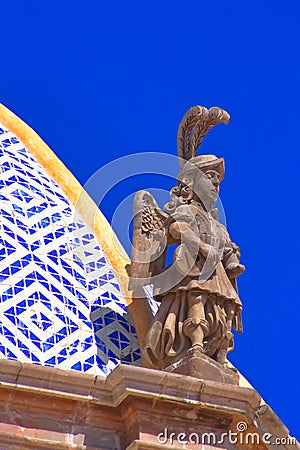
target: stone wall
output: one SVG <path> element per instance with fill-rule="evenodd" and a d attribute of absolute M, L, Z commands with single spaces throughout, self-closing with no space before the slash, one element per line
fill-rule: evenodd
<path fill-rule="evenodd" d="M 275 448 L 262 442 L 264 433 L 269 433 L 276 437 L 288 437 L 288 431 L 267 406 L 261 412 L 260 397 L 254 389 L 200 380 L 192 377 L 125 365 L 118 365 L 107 378 L 73 371 L 3 360 L 0 364 L 1 383 L 0 388 L 1 407 L 0 412 L 0 450 L 39 449 L 80 449 L 99 450 L 170 449 L 175 450 L 184 448 L 193 449 L 258 449 Z M 246 438 L 246 432 L 257 437 L 253 445 L 251 440 L 247 445 L 238 441 L 236 445 L 230 441 L 228 433 L 237 431 L 243 423 L 248 429 L 238 434 Z M 296 445 L 276 445 L 278 449 L 295 449 Z M 205 445 L 195 444 L 196 440 L 205 439 Z M 192 441 L 187 445 L 182 444 L 186 439 Z"/>

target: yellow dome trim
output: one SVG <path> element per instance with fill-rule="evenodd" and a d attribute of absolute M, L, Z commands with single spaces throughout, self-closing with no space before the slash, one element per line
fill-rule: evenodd
<path fill-rule="evenodd" d="M 43 140 L 39 136 L 36 132 L 2 104 L 0 104 L 0 120 L 25 146 L 42 166 L 50 177 L 59 185 L 69 200 L 74 206 L 83 219 L 94 231 L 96 237 L 104 251 L 109 262 L 116 273 L 120 282 L 125 295 L 127 303 L 131 303 L 131 299 L 128 295 L 127 290 L 128 276 L 125 267 L 130 261 L 125 251 L 106 218 L 78 181 Z"/>
<path fill-rule="evenodd" d="M 126 269 L 126 265 L 131 262 L 126 252 L 106 218 L 95 203 L 81 185 L 75 177 L 66 167 L 50 148 L 33 129 L 0 102 L 0 120 L 6 128 L 10 130 L 24 145 L 41 165 L 47 173 L 61 188 L 70 202 L 75 208 L 87 225 L 91 227 L 108 260 L 118 279 L 129 312 L 133 320 L 140 344 L 143 342 L 146 333 L 151 319 L 151 315 L 150 308 L 146 299 L 138 299 L 136 302 L 132 297 L 131 293 L 128 289 L 128 283 L 129 279 Z"/>

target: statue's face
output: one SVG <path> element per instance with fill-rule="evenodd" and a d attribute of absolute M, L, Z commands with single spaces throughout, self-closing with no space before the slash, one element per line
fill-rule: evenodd
<path fill-rule="evenodd" d="M 213 170 L 206 170 L 208 171 L 204 171 L 204 174 L 208 179 L 213 186 L 218 196 L 219 191 L 220 179 L 220 175 L 217 171 Z"/>
<path fill-rule="evenodd" d="M 217 171 L 209 169 L 211 170 L 206 170 L 202 172 L 203 176 L 197 177 L 197 181 L 194 187 L 196 193 L 208 210 L 212 209 L 216 202 L 218 197 L 220 181 L 220 175 Z"/>
<path fill-rule="evenodd" d="M 172 189 L 171 194 L 175 195 L 178 199 L 179 203 L 189 203 L 193 199 L 202 203 L 206 210 L 210 211 L 214 206 L 217 200 L 221 178 L 218 171 L 211 169 L 200 170 L 197 166 L 191 166 L 188 170 L 184 170 L 179 176 L 178 181 L 178 185 Z"/>

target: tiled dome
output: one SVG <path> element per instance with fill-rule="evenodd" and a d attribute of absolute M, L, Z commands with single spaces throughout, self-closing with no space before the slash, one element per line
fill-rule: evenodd
<path fill-rule="evenodd" d="M 136 333 L 130 321 L 118 280 L 102 248 L 90 227 L 76 211 L 60 186 L 49 176 L 44 168 L 17 137 L 4 126 L 0 124 L 0 207 L 1 211 L 0 232 L 0 357 L 39 364 L 94 373 L 109 373 L 118 362 L 139 363 L 140 357 Z"/>

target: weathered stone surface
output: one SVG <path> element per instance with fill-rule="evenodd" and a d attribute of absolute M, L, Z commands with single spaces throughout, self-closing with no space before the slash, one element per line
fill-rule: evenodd
<path fill-rule="evenodd" d="M 0 404 L 0 450 L 39 449 L 115 450 L 203 448 L 190 442 L 185 446 L 181 443 L 185 439 L 201 437 L 207 433 L 206 439 L 214 437 L 215 443 L 206 441 L 204 449 L 264 449 L 269 448 L 262 441 L 257 445 L 234 445 L 227 440 L 222 445 L 218 445 L 222 435 L 230 430 L 236 431 L 239 423 L 246 423 L 248 432 L 257 433 L 260 438 L 267 432 L 275 436 L 287 436 L 288 432 L 276 416 L 269 408 L 262 409 L 260 405 L 261 397 L 252 389 L 233 385 L 203 380 L 187 376 L 138 367 L 120 365 L 105 379 L 96 379 L 91 375 L 73 372 L 65 372 L 49 367 L 39 367 L 39 377 L 33 374 L 37 367 L 29 364 L 19 364 L 13 361 L 6 361 L 1 365 Z M 278 449 L 295 449 L 295 446 L 281 445 Z"/>
<path fill-rule="evenodd" d="M 220 184 L 224 177 L 224 159 L 211 154 L 197 156 L 197 150 L 208 131 L 219 122 L 228 123 L 230 117 L 226 111 L 216 107 L 208 109 L 201 106 L 196 106 L 189 109 L 181 121 L 178 131 L 178 154 L 181 171 L 177 178 L 177 185 L 170 190 L 170 200 L 162 211 L 151 193 L 143 190 L 136 193 L 134 201 L 134 225 L 132 249 L 132 263 L 127 266 L 130 277 L 129 286 L 134 299 L 142 301 L 146 296 L 144 288 L 152 284 L 154 299 L 162 303 L 151 323 L 147 324 L 145 336 L 140 341 L 144 363 L 151 367 L 170 370 L 170 366 L 181 360 L 177 368 L 182 373 L 205 378 L 224 382 L 237 383 L 236 377 L 225 369 L 222 373 L 216 365 L 210 364 L 203 357 L 203 362 L 186 356 L 189 349 L 200 351 L 206 356 L 225 366 L 227 354 L 234 346 L 232 329 L 242 333 L 242 323 L 241 316 L 242 304 L 238 294 L 236 279 L 246 268 L 241 264 L 239 247 L 232 241 L 225 226 L 218 219 L 218 211 L 215 207 L 218 196 Z M 170 265 L 167 260 L 167 249 L 172 249 L 173 261 Z"/>
<path fill-rule="evenodd" d="M 230 369 L 208 357 L 201 352 L 197 348 L 192 348 L 187 351 L 187 355 L 178 361 L 165 368 L 164 371 L 185 375 L 188 375 L 205 380 L 215 381 L 221 383 L 226 383 L 235 385 L 239 385 L 239 376 L 237 370 Z"/>

